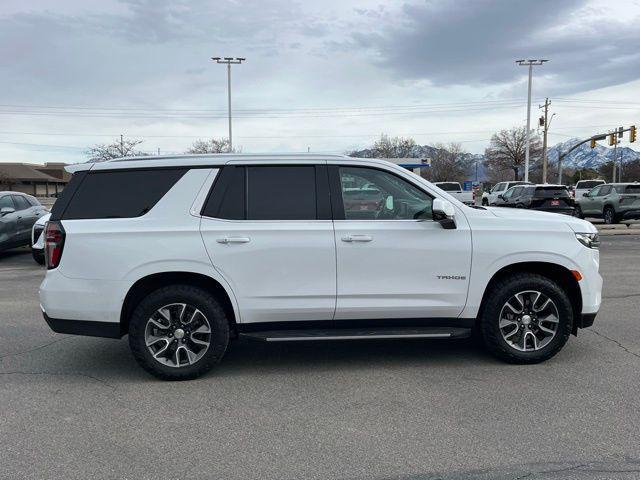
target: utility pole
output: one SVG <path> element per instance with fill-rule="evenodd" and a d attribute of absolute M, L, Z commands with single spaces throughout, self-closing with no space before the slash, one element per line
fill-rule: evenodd
<path fill-rule="evenodd" d="M 212 57 L 212 60 L 219 64 L 227 64 L 227 73 L 228 100 L 228 129 L 229 151 L 230 153 L 233 149 L 232 138 L 232 124 L 231 101 L 231 64 L 240 64 L 247 59 L 239 57 Z"/>
<path fill-rule="evenodd" d="M 547 97 L 543 106 L 539 106 L 539 108 L 544 108 L 544 117 L 540 120 L 543 127 L 543 164 L 542 183 L 547 183 L 548 159 L 547 153 L 548 139 L 548 131 L 552 119 L 555 114 L 553 114 L 549 119 L 548 113 L 548 109 L 551 103 Z"/>
<path fill-rule="evenodd" d="M 529 69 L 528 74 L 528 92 L 527 115 L 526 145 L 525 156 L 525 164 L 524 181 L 528 181 L 529 177 L 530 149 L 530 123 L 531 105 L 532 83 L 532 76 L 533 66 L 538 66 L 548 61 L 544 59 L 530 59 L 526 60 L 522 59 L 515 62 L 520 66 L 528 66 Z"/>
<path fill-rule="evenodd" d="M 124 147 L 123 136 L 121 133 L 120 138 L 120 152 L 121 156 L 124 156 Z"/>

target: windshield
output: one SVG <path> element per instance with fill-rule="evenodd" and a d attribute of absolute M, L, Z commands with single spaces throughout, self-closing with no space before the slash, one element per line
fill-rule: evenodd
<path fill-rule="evenodd" d="M 437 186 L 441 189 L 445 191 L 461 191 L 461 187 L 459 183 L 453 182 L 445 182 L 443 183 L 438 183 Z"/>
<path fill-rule="evenodd" d="M 567 188 L 562 186 L 547 186 L 543 187 L 536 187 L 534 196 L 538 198 L 549 198 L 564 197 L 568 197 L 569 195 Z"/>
<path fill-rule="evenodd" d="M 586 180 L 582 181 L 579 181 L 576 185 L 576 189 L 591 189 L 597 186 L 606 183 L 602 180 Z"/>

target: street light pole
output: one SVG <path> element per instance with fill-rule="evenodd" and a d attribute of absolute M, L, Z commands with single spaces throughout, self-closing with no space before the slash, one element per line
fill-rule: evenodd
<path fill-rule="evenodd" d="M 530 126 L 531 106 L 532 84 L 532 76 L 533 66 L 541 65 L 549 60 L 542 59 L 538 60 L 516 60 L 516 63 L 521 66 L 529 66 L 528 77 L 528 93 L 527 116 L 525 158 L 524 177 L 524 181 L 528 181 L 529 177 L 530 149 Z"/>
<path fill-rule="evenodd" d="M 232 134 L 232 122 L 231 99 L 231 64 L 240 64 L 247 59 L 243 58 L 237 57 L 212 57 L 212 60 L 219 64 L 227 64 L 228 90 L 228 130 L 229 152 L 233 151 Z"/>

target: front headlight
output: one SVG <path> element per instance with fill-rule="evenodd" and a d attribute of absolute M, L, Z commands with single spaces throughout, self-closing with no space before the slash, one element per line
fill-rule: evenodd
<path fill-rule="evenodd" d="M 599 235 L 596 233 L 576 233 L 576 238 L 580 243 L 589 248 L 598 249 L 600 244 Z"/>

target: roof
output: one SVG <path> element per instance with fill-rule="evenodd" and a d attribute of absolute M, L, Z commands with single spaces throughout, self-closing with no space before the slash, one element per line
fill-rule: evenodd
<path fill-rule="evenodd" d="M 37 170 L 35 165 L 24 164 L 20 163 L 0 163 L 0 177 L 5 176 L 14 181 L 29 181 L 55 183 L 66 183 L 65 181 L 44 173 Z"/>

